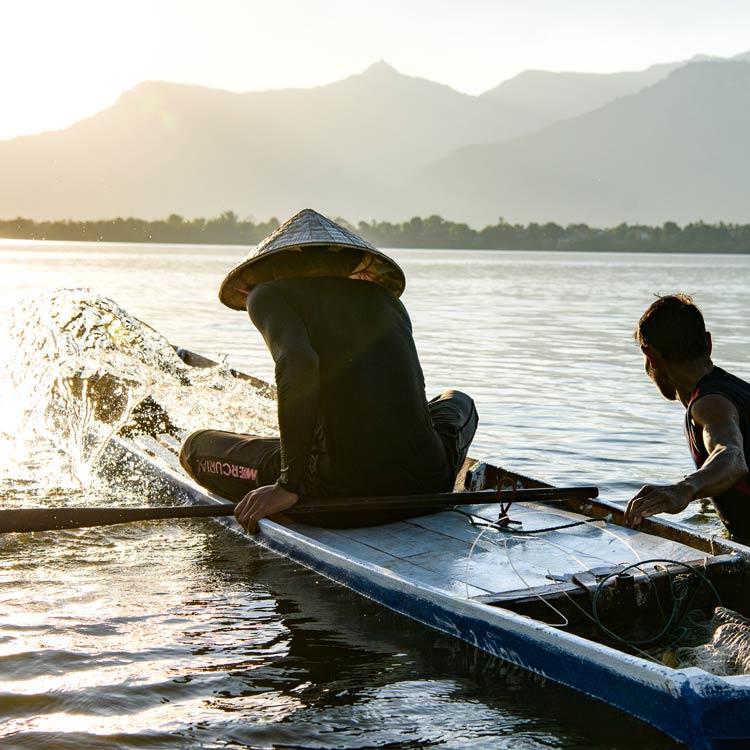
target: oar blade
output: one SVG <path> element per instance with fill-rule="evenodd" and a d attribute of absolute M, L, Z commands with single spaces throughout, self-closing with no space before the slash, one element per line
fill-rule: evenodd
<path fill-rule="evenodd" d="M 121 508 L 99 507 L 53 508 L 33 508 L 4 510 L 0 511 L 0 533 L 16 533 L 57 530 L 113 525 L 139 521 L 174 518 L 232 515 L 234 506 L 226 503 L 208 506 L 174 506 Z"/>

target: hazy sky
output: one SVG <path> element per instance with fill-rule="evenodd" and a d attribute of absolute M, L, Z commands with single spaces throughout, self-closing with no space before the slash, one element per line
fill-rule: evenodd
<path fill-rule="evenodd" d="M 322 84 L 350 75 L 383 58 L 404 73 L 438 81 L 476 95 L 527 68 L 604 72 L 642 68 L 654 63 L 684 59 L 698 53 L 726 56 L 750 50 L 750 2 L 746 0 L 381 0 L 35 0 L 0 0 L 0 138 L 65 126 L 112 103 L 121 92 L 146 79 L 180 81 L 240 91 L 245 90 Z"/>

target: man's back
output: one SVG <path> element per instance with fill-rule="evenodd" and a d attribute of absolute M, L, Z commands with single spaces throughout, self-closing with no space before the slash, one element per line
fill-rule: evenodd
<path fill-rule="evenodd" d="M 277 228 L 228 273 L 219 289 L 219 301 L 234 310 L 246 309 L 265 340 L 275 362 L 280 437 L 276 439 L 212 429 L 195 431 L 185 439 L 179 457 L 184 468 L 199 484 L 220 495 L 238 501 L 234 515 L 248 531 L 254 532 L 260 519 L 289 510 L 303 497 L 393 495 L 449 490 L 466 457 L 479 420 L 472 397 L 457 390 L 448 390 L 426 403 L 423 376 L 414 345 L 409 318 L 398 298 L 405 290 L 405 275 L 396 262 L 364 239 L 312 209 L 303 209 Z M 344 523 L 375 522 L 375 517 L 355 514 Z"/>
<path fill-rule="evenodd" d="M 248 297 L 248 309 L 255 324 L 261 330 L 276 360 L 278 386 L 290 389 L 292 397 L 306 389 L 294 367 L 286 367 L 286 357 L 308 347 L 317 355 L 319 382 L 316 423 L 324 439 L 317 469 L 321 495 L 400 493 L 449 489 L 452 481 L 441 441 L 433 426 L 424 393 L 424 379 L 413 340 L 409 316 L 400 301 L 382 287 L 367 281 L 325 277 L 278 280 L 259 285 Z M 268 331 L 267 321 L 275 321 L 278 334 Z M 284 337 L 283 346 L 274 340 Z M 289 338 L 290 329 L 298 332 Z"/>

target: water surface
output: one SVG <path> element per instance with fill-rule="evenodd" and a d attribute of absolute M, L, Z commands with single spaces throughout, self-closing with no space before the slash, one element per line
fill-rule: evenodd
<path fill-rule="evenodd" d="M 7 537 L 0 541 L 0 740 L 1 748 L 199 748 L 252 747 L 359 748 L 369 747 L 668 748 L 672 743 L 638 722 L 562 688 L 538 680 L 392 614 L 288 562 L 273 558 L 211 522 L 175 522 Z M 674 481 L 692 468 L 681 430 L 682 408 L 663 401 L 645 375 L 631 329 L 655 293 L 680 290 L 695 294 L 714 335 L 716 361 L 742 377 L 750 377 L 746 353 L 750 327 L 746 290 L 750 257 L 405 250 L 393 252 L 408 276 L 404 302 L 409 309 L 430 395 L 452 386 L 473 394 L 482 420 L 472 454 L 555 483 L 598 484 L 608 498 L 624 501 L 645 481 Z M 219 306 L 215 295 L 224 273 L 244 254 L 241 248 L 20 243 L 0 244 L 0 287 L 5 308 L 31 295 L 41 305 L 60 287 L 91 287 L 163 333 L 171 341 L 211 356 L 226 356 L 230 364 L 269 380 L 273 363 L 246 316 Z M 143 487 L 115 494 L 97 482 L 85 487 L 54 469 L 48 454 L 8 459 L 0 480 L 6 504 L 141 503 Z M 683 513 L 682 522 L 719 530 L 714 514 L 696 506 Z M 190 419 L 209 418 L 207 400 L 191 405 Z M 263 415 L 247 409 L 247 424 Z"/>

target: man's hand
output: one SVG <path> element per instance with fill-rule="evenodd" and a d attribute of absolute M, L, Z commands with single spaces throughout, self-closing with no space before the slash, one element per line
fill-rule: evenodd
<path fill-rule="evenodd" d="M 637 527 L 644 518 L 660 513 L 677 513 L 685 509 L 693 498 L 691 489 L 686 485 L 678 483 L 673 485 L 660 486 L 652 485 L 645 485 L 639 491 L 629 502 L 625 511 L 624 520 L 627 525 Z"/>
<path fill-rule="evenodd" d="M 294 506 L 300 497 L 296 494 L 291 492 L 276 484 L 261 487 L 250 492 L 238 503 L 234 510 L 235 517 L 244 528 L 250 533 L 256 533 L 258 520 L 274 514 L 280 513 Z"/>

